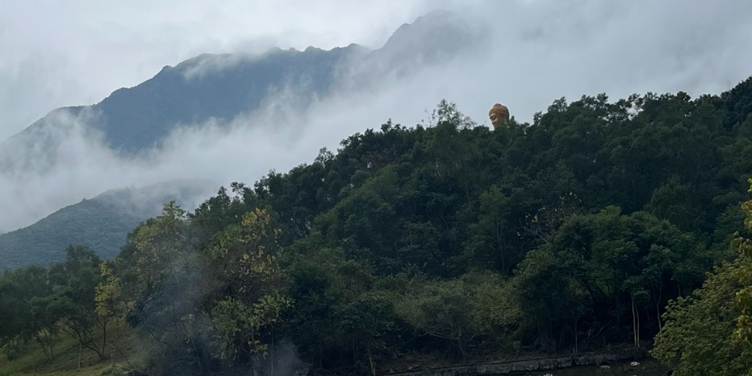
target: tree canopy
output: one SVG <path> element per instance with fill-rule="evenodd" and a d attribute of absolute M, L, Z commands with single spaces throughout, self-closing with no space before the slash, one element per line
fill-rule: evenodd
<path fill-rule="evenodd" d="M 48 268 L 33 267 L 7 272 L 0 278 L 0 337 L 9 356 L 34 337 L 51 357 L 59 328 L 75 333 L 96 352 L 108 341 L 82 329 L 107 320 L 118 320 L 141 332 L 152 356 L 140 363 L 154 375 L 182 368 L 208 374 L 219 368 L 261 367 L 274 362 L 274 346 L 290 340 L 300 356 L 320 372 L 337 369 L 373 374 L 391 360 L 418 353 L 463 360 L 508 354 L 592 351 L 615 345 L 650 347 L 656 334 L 655 356 L 687 374 L 715 349 L 722 349 L 723 369 L 706 374 L 731 374 L 750 365 L 731 341 L 749 342 L 749 255 L 738 258 L 738 248 L 749 254 L 748 240 L 731 240 L 749 235 L 750 227 L 740 204 L 749 198 L 747 180 L 752 177 L 752 118 L 745 100 L 752 94 L 752 78 L 723 95 L 691 98 L 686 93 L 634 95 L 611 103 L 605 94 L 569 102 L 560 98 L 528 124 L 514 121 L 494 131 L 468 120 L 452 103 L 441 102 L 431 125 L 408 127 L 390 122 L 344 139 L 336 153 L 323 149 L 315 160 L 284 173 L 271 172 L 251 186 L 232 182 L 189 214 L 173 203 L 165 205 L 163 214 L 143 223 L 131 233 L 117 260 L 101 262 L 82 249 L 70 248 L 68 262 Z"/>

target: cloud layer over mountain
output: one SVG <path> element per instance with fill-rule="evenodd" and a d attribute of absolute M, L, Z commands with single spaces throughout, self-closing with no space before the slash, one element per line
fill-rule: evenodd
<path fill-rule="evenodd" d="M 152 35 L 141 34 L 131 25 L 112 25 L 114 38 L 69 42 L 72 49 L 82 53 L 74 59 L 53 48 L 49 54 L 28 55 L 12 40 L 14 33 L 27 32 L 0 16 L 0 48 L 19 52 L 0 66 L 0 110 L 13 121 L 28 121 L 30 114 L 43 115 L 41 106 L 59 102 L 70 91 L 77 94 L 80 101 L 96 101 L 105 96 L 101 91 L 138 83 L 118 81 L 124 77 L 143 79 L 156 73 L 154 62 L 165 57 L 183 59 L 202 52 L 236 51 L 275 44 L 286 47 L 318 41 L 321 48 L 382 41 L 399 26 L 431 8 L 440 7 L 460 13 L 470 26 L 481 33 L 467 51 L 440 64 L 421 66 L 418 73 L 401 77 L 378 77 L 371 88 L 345 84 L 333 97 L 322 99 L 304 110 L 297 105 L 295 87 L 288 87 L 265 101 L 262 109 L 237 117 L 229 127 L 211 123 L 189 125 L 171 134 L 163 149 L 125 158 L 100 145 L 98 136 L 84 131 L 88 114 L 65 118 L 67 136 L 55 154 L 53 170 L 29 169 L 0 175 L 0 206 L 5 209 L 0 222 L 0 232 L 30 224 L 56 209 L 113 188 L 184 178 L 210 179 L 225 185 L 234 180 L 252 183 L 272 168 L 282 172 L 300 163 L 312 161 L 321 146 L 335 149 L 339 141 L 352 133 L 378 127 L 389 118 L 406 125 L 416 125 L 443 98 L 457 103 L 463 112 L 485 125 L 488 108 L 495 102 L 506 103 L 517 120 L 530 121 L 535 111 L 543 111 L 554 99 L 564 96 L 573 99 L 606 91 L 613 100 L 633 93 L 686 91 L 693 95 L 724 92 L 751 74 L 752 4 L 747 0 L 720 0 L 712 3 L 698 0 L 607 2 L 595 0 L 541 0 L 523 2 L 473 1 L 414 2 L 403 12 L 388 11 L 391 2 L 360 8 L 345 2 L 332 2 L 342 7 L 310 12 L 291 0 L 285 3 L 287 26 L 270 27 L 248 39 L 228 32 L 221 25 L 232 9 L 211 10 L 203 5 L 187 6 L 198 18 L 173 22 L 167 5 L 151 14 L 146 25 Z M 114 61 L 119 55 L 88 59 L 87 48 L 101 42 L 105 51 L 115 48 L 115 41 L 143 40 L 138 51 L 124 50 L 134 56 L 131 66 Z M 80 14 L 74 18 L 73 27 L 91 31 Z M 87 72 L 111 86 L 86 83 Z M 71 29 L 60 36 L 75 39 L 82 36 Z M 1 123 L 6 137 L 12 128 L 8 119 Z M 181 47 L 155 52 L 174 43 Z M 183 42 L 199 35 L 197 44 Z M 255 20 L 248 20 L 246 28 L 253 29 Z M 310 27 L 312 37 L 301 34 Z M 274 12 L 258 8 L 253 13 Z M 167 25 L 179 25 L 174 31 Z"/>
<path fill-rule="evenodd" d="M 68 3 L 39 0 L 11 0 L 0 2 L 0 111 L 5 116 L 0 121 L 0 139 L 4 139 L 27 126 L 54 108 L 98 102 L 117 88 L 133 86 L 149 78 L 166 65 L 173 65 L 202 53 L 249 52 L 260 53 L 272 47 L 305 49 L 309 45 L 327 49 L 355 42 L 378 48 L 401 23 L 409 22 L 426 11 L 427 0 L 413 1 L 387 0 L 376 2 L 278 0 L 274 2 L 254 1 L 217 2 L 204 0 L 168 0 L 157 2 L 138 0 L 125 3 L 104 3 L 94 0 L 78 0 L 74 6 Z"/>

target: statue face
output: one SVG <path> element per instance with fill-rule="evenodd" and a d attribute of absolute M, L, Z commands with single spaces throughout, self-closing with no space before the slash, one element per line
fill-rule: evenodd
<path fill-rule="evenodd" d="M 499 115 L 497 113 L 493 112 L 489 114 L 489 117 L 491 122 L 494 127 L 497 127 L 501 125 L 501 119 Z"/>
<path fill-rule="evenodd" d="M 509 122 L 509 115 L 507 107 L 497 103 L 493 106 L 489 112 L 489 118 L 494 128 L 497 129 L 503 126 Z"/>

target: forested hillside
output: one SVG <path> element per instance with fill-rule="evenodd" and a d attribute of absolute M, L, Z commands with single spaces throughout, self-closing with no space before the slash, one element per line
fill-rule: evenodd
<path fill-rule="evenodd" d="M 685 376 L 696 371 L 690 363 L 713 354 L 727 368 L 706 373 L 736 375 L 752 366 L 748 348 L 750 300 L 736 301 L 735 293 L 749 284 L 749 262 L 738 250 L 749 249 L 749 241 L 735 238 L 749 236 L 743 208 L 752 175 L 752 77 L 723 95 L 691 98 L 686 94 L 641 95 L 610 102 L 605 95 L 556 101 L 530 124 L 512 123 L 496 132 L 476 125 L 451 104 L 442 101 L 429 125 L 408 127 L 390 123 L 343 140 L 336 154 L 323 150 L 315 160 L 284 173 L 273 172 L 251 185 L 233 183 L 189 214 L 173 203 L 165 206 L 163 214 L 134 229 L 116 261 L 101 263 L 86 249 L 70 248 L 68 261 L 46 270 L 36 267 L 4 273 L 0 285 L 0 334 L 9 357 L 25 350 L 35 336 L 51 358 L 58 328 L 99 328 L 80 339 L 94 349 L 117 348 L 117 339 L 102 338 L 102 322 L 123 323 L 140 334 L 147 355 L 128 363 L 152 375 L 171 374 L 182 368 L 202 375 L 289 362 L 274 355 L 275 346 L 290 342 L 317 373 L 384 373 L 400 360 L 430 357 L 458 362 L 533 354 L 602 351 L 621 346 L 652 348 L 654 337 L 662 330 L 654 355 Z M 723 310 L 717 325 L 691 324 L 715 308 Z M 722 308 L 707 302 L 714 297 L 726 303 Z M 716 276 L 704 281 L 716 267 Z"/>
<path fill-rule="evenodd" d="M 0 261 L 0 271 L 30 265 L 48 266 L 53 263 L 65 261 L 65 246 L 73 244 L 87 246 L 95 250 L 98 256 L 108 260 L 116 257 L 129 232 L 143 221 L 161 213 L 161 204 L 167 201 L 173 201 L 186 206 L 195 206 L 196 197 L 207 197 L 212 190 L 208 181 L 192 180 L 180 180 L 167 182 L 139 188 L 126 188 L 107 191 L 95 197 L 61 209 L 30 226 L 6 233 L 0 235 L 0 250 L 2 254 Z"/>

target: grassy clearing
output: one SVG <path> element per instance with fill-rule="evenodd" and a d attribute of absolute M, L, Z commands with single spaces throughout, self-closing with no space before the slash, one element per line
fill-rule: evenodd
<path fill-rule="evenodd" d="M 33 375 L 60 376 L 92 376 L 119 375 L 119 371 L 127 368 L 126 358 L 118 354 L 108 359 L 102 360 L 92 351 L 86 348 L 79 349 L 78 341 L 67 335 L 61 334 L 55 346 L 55 358 L 51 360 L 47 359 L 38 344 L 34 342 L 28 343 L 23 354 L 12 361 L 8 361 L 4 355 L 0 355 L 0 376 Z M 125 328 L 119 346 L 129 359 L 135 357 L 136 350 L 132 343 L 135 335 L 129 330 Z"/>

